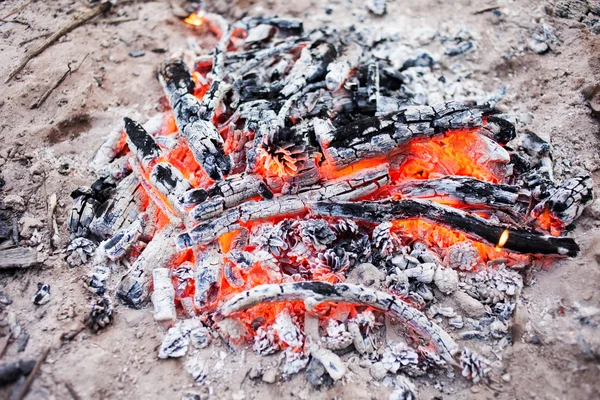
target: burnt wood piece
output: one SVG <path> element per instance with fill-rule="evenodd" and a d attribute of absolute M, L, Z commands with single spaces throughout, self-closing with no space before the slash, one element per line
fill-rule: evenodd
<path fill-rule="evenodd" d="M 568 256 L 575 257 L 580 249 L 576 242 L 572 238 L 564 237 L 555 237 L 512 227 L 494 222 L 472 214 L 425 200 L 407 200 L 376 202 L 369 201 L 332 203 L 328 202 L 319 202 L 312 205 L 311 210 L 318 215 L 356 219 L 376 223 L 380 223 L 393 220 L 420 219 L 439 224 L 448 228 L 462 232 L 474 240 L 483 241 L 493 246 L 498 244 L 502 233 L 506 230 L 509 234 L 508 239 L 503 247 L 508 250 L 529 254 L 547 254 Z"/>
<path fill-rule="evenodd" d="M 332 91 L 338 90 L 341 87 L 352 72 L 358 65 L 363 54 L 363 49 L 361 45 L 353 41 L 351 41 L 348 45 L 343 48 L 340 56 L 330 63 L 327 68 L 327 74 L 325 78 L 327 88 Z"/>
<path fill-rule="evenodd" d="M 166 197 L 172 207 L 176 208 L 179 204 L 178 200 L 184 193 L 192 188 L 191 183 L 185 178 L 181 172 L 171 164 L 167 162 L 162 162 L 155 165 L 150 174 L 150 180 L 154 188 L 155 188 Z"/>
<path fill-rule="evenodd" d="M 3 386 L 12 383 L 16 381 L 23 376 L 29 375 L 33 370 L 37 360 L 23 360 L 21 361 L 6 363 L 0 365 L 0 386 Z"/>
<path fill-rule="evenodd" d="M 127 137 L 127 142 L 130 150 L 138 159 L 143 166 L 148 167 L 149 163 L 157 158 L 161 155 L 161 150 L 154 140 L 140 124 L 128 118 L 124 118 L 125 130 Z"/>
<path fill-rule="evenodd" d="M 263 190 L 266 186 L 260 177 L 256 175 L 241 174 L 230 176 L 214 185 L 206 190 L 202 189 L 193 189 L 183 194 L 179 199 L 185 208 L 194 205 L 196 206 L 190 211 L 190 216 L 197 221 L 202 221 L 220 214 L 226 209 L 239 205 L 247 200 L 261 195 L 261 191 L 268 197 L 268 189 Z"/>
<path fill-rule="evenodd" d="M 189 70 L 181 58 L 175 58 L 169 60 L 162 65 L 159 71 L 158 78 L 161 83 L 171 105 L 177 104 L 183 95 L 194 93 L 195 85 Z"/>
<path fill-rule="evenodd" d="M 168 266 L 170 261 L 176 254 L 174 239 L 178 234 L 177 229 L 169 225 L 155 235 L 135 261 L 127 274 L 123 278 L 117 287 L 116 296 L 126 305 L 130 307 L 137 308 L 141 307 L 148 298 L 151 284 L 152 271 L 156 268 L 163 268 Z"/>
<path fill-rule="evenodd" d="M 219 252 L 217 248 L 213 246 L 205 251 L 199 259 L 196 268 L 194 277 L 195 287 L 194 302 L 196 307 L 201 308 L 205 307 L 215 301 L 220 289 L 220 282 L 224 265 L 224 259 L 223 254 Z"/>
<path fill-rule="evenodd" d="M 436 179 L 409 181 L 389 188 L 391 195 L 399 195 L 404 198 L 441 199 L 448 198 L 459 201 L 464 206 L 468 207 L 497 209 L 516 214 L 520 212 L 519 208 L 527 208 L 531 200 L 529 192 L 517 186 L 490 183 L 472 178 L 466 177 L 453 176 Z"/>
<path fill-rule="evenodd" d="M 41 264 L 37 257 L 37 249 L 28 247 L 16 247 L 10 249 L 0 250 L 0 269 L 19 268 L 26 268 Z"/>
<path fill-rule="evenodd" d="M 363 286 L 342 283 L 336 284 L 314 281 L 278 284 L 270 284 L 260 285 L 234 296 L 221 306 L 219 313 L 226 317 L 236 312 L 243 311 L 261 303 L 291 301 L 303 301 L 308 311 L 325 302 L 338 302 L 365 305 L 375 308 L 390 315 L 406 324 L 421 336 L 429 340 L 441 357 L 451 364 L 455 363 L 454 356 L 459 352 L 459 346 L 443 329 L 429 319 L 421 312 L 404 302 L 399 298 L 391 294 L 367 288 Z"/>
<path fill-rule="evenodd" d="M 138 240 L 143 231 L 144 223 L 144 217 L 142 213 L 139 218 L 126 228 L 120 230 L 108 240 L 101 244 L 103 251 L 110 260 L 115 261 L 123 256 L 134 242 Z"/>
<path fill-rule="evenodd" d="M 555 189 L 549 197 L 537 205 L 532 211 L 532 216 L 537 219 L 543 212 L 548 212 L 553 219 L 553 228 L 559 232 L 567 226 L 574 222 L 582 213 L 585 207 L 593 201 L 594 197 L 593 189 L 594 185 L 592 178 L 588 175 L 583 175 L 569 179 L 565 181 Z"/>
<path fill-rule="evenodd" d="M 383 165 L 375 168 L 362 170 L 355 174 L 343 177 L 324 183 L 322 187 L 309 189 L 296 195 L 286 195 L 275 197 L 271 200 L 265 200 L 245 203 L 225 211 L 221 216 L 200 224 L 177 238 L 177 245 L 181 248 L 186 248 L 196 244 L 209 244 L 225 233 L 237 230 L 246 222 L 299 214 L 305 211 L 311 202 L 322 200 L 352 200 L 367 195 L 384 186 L 389 182 L 388 165 Z"/>
<path fill-rule="evenodd" d="M 116 231 L 127 226 L 137 219 L 141 203 L 140 198 L 140 185 L 136 177 L 133 174 L 120 181 L 115 190 L 115 196 L 105 201 L 96 211 L 93 219 L 89 226 L 90 232 L 100 239 L 107 239 L 114 235 Z"/>
<path fill-rule="evenodd" d="M 312 44 L 302 49 L 300 57 L 296 62 L 287 76 L 284 88 L 281 90 L 281 94 L 286 97 L 290 96 L 308 84 L 316 81 L 321 78 L 326 74 L 328 65 L 336 58 L 336 48 L 331 44 L 324 41 L 317 41 Z"/>
<path fill-rule="evenodd" d="M 414 139 L 431 137 L 442 134 L 448 130 L 480 127 L 484 125 L 484 118 L 495 111 L 486 106 L 476 106 L 472 104 L 461 102 L 448 102 L 437 106 L 414 106 L 390 114 L 362 119 L 333 130 L 324 129 L 317 132 L 319 142 L 327 159 L 336 167 L 340 169 L 361 160 L 386 156 L 399 151 L 403 145 Z"/>
<path fill-rule="evenodd" d="M 379 64 L 377 60 L 373 60 L 368 63 L 367 70 L 367 77 L 366 86 L 368 98 L 368 103 L 375 106 L 376 111 L 380 93 L 379 80 Z"/>
<path fill-rule="evenodd" d="M 216 84 L 211 96 L 209 96 L 204 104 L 191 94 L 189 82 L 185 77 L 186 73 L 191 78 L 189 72 L 181 60 L 174 59 L 163 65 L 159 73 L 159 77 L 174 113 L 176 124 L 180 133 L 188 140 L 188 145 L 195 159 L 213 180 L 218 181 L 231 172 L 231 160 L 223 151 L 224 141 L 217 129 L 210 121 L 215 107 L 223 93 L 221 86 Z"/>

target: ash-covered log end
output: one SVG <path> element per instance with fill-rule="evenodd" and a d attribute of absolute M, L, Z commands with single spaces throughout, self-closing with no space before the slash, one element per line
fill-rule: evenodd
<path fill-rule="evenodd" d="M 195 86 L 189 70 L 182 59 L 178 58 L 174 58 L 167 61 L 160 67 L 157 76 L 169 98 L 171 104 L 176 104 L 181 96 L 189 93 L 193 93 Z"/>

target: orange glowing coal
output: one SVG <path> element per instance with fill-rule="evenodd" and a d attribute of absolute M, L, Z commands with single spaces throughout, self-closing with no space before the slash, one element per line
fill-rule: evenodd
<path fill-rule="evenodd" d="M 184 20 L 185 23 L 195 26 L 200 26 L 204 25 L 205 21 L 204 14 L 201 10 L 197 15 L 197 13 L 193 13 L 191 14 L 186 18 Z"/>

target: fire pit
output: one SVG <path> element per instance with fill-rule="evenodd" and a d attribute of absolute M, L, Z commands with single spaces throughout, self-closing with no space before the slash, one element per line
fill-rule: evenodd
<path fill-rule="evenodd" d="M 193 59 L 175 56 L 164 63 L 157 74 L 166 94 L 162 112 L 143 124 L 126 117 L 123 130 L 110 135 L 90 164 L 98 178 L 90 187 L 77 188 L 68 223 L 72 233 L 68 261 L 93 265 L 85 284 L 97 297 L 86 323 L 93 330 L 104 328 L 112 321 L 114 299 L 137 309 L 152 301 L 156 320 L 167 330 L 158 357 L 188 357 L 186 367 L 199 384 L 211 373 L 194 355 L 217 337 L 238 348 L 248 343 L 259 356 L 282 352 L 283 362 L 278 372 L 282 380 L 305 369 L 308 381 L 318 386 L 342 379 L 347 371 L 343 357 L 351 351 L 373 361 L 371 375 L 402 374 L 395 382 L 398 396 L 414 397 L 414 386 L 403 375 L 418 376 L 430 370 L 458 367 L 464 377 L 478 382 L 490 367 L 489 362 L 456 340 L 486 336 L 509 344 L 508 327 L 523 283 L 521 273 L 560 257 L 575 257 L 580 247 L 563 233 L 592 200 L 593 181 L 585 174 L 558 183 L 553 179 L 550 145 L 531 131 L 518 132 L 492 105 L 455 101 L 423 106 L 406 88 L 404 79 L 378 51 L 381 43 L 356 29 L 303 31 L 301 20 L 272 17 L 249 17 L 230 25 L 218 15 L 199 12 L 186 20 L 220 38 L 211 54 Z M 116 288 L 108 287 L 112 273 L 123 274 Z M 392 338 L 399 328 L 405 335 Z"/>

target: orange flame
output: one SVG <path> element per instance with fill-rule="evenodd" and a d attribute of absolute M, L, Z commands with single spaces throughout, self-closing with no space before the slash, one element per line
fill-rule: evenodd
<path fill-rule="evenodd" d="M 195 26 L 200 26 L 204 25 L 205 22 L 204 13 L 200 11 L 198 14 L 194 13 L 190 14 L 187 18 L 184 19 L 184 22 L 190 25 Z"/>

